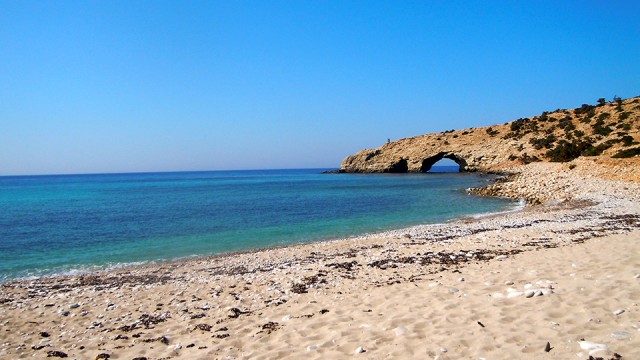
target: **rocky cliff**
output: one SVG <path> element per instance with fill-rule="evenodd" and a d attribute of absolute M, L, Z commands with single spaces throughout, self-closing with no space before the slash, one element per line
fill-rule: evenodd
<path fill-rule="evenodd" d="M 454 130 L 402 139 L 388 143 L 376 149 L 366 149 L 346 158 L 341 165 L 341 172 L 360 173 L 382 173 L 427 172 L 438 161 L 444 158 L 453 159 L 460 167 L 460 171 L 493 171 L 506 169 L 518 165 L 541 161 L 566 162 L 582 157 L 593 157 L 597 159 L 626 158 L 640 159 L 640 97 L 623 100 L 618 98 L 609 103 L 600 98 L 597 105 L 587 105 L 571 110 L 560 109 L 529 118 L 522 118 L 501 125 L 461 130 Z"/>

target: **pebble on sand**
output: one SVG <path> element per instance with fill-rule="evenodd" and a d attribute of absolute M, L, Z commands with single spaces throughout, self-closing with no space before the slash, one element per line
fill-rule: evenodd
<path fill-rule="evenodd" d="M 626 311 L 622 309 L 617 309 L 619 310 L 616 310 L 612 313 L 617 316 L 622 314 Z"/>
<path fill-rule="evenodd" d="M 367 351 L 362 347 L 358 347 L 355 351 L 356 354 L 363 353 Z"/>

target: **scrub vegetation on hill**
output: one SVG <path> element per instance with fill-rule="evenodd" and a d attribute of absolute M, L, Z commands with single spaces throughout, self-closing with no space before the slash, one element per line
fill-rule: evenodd
<path fill-rule="evenodd" d="M 572 110 L 564 110 L 560 109 L 553 112 L 544 112 L 540 115 L 529 118 L 521 118 L 506 124 L 509 130 L 502 138 L 521 140 L 528 137 L 528 142 L 536 150 L 543 151 L 542 156 L 524 154 L 520 156 L 512 155 L 510 159 L 520 159 L 524 164 L 541 157 L 548 161 L 555 162 L 567 162 L 582 156 L 598 156 L 615 147 L 614 152 L 609 152 L 610 157 L 617 158 L 626 158 L 640 155 L 640 147 L 631 147 L 639 144 L 638 135 L 640 128 L 640 99 L 636 98 L 626 102 L 624 107 L 621 98 L 615 97 L 613 101 L 608 102 L 603 98 L 598 99 L 598 105 L 584 104 L 580 107 Z"/>
<path fill-rule="evenodd" d="M 594 104 L 585 104 L 574 109 L 561 109 L 543 112 L 539 115 L 520 118 L 509 122 L 485 127 L 446 131 L 390 141 L 375 149 L 366 149 L 346 158 L 341 165 L 341 172 L 426 172 L 438 161 L 445 157 L 454 161 L 460 166 L 460 171 L 500 171 L 517 165 L 538 162 L 568 162 L 579 159 L 621 164 L 620 158 L 632 158 L 625 160 L 625 166 L 640 160 L 640 97 L 625 99 L 615 97 L 610 101 L 600 97 Z"/>

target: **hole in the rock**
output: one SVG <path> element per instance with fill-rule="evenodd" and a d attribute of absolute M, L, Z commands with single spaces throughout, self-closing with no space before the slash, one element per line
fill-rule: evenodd
<path fill-rule="evenodd" d="M 456 173 L 460 171 L 460 165 L 451 159 L 443 158 L 432 165 L 428 172 L 431 173 Z"/>

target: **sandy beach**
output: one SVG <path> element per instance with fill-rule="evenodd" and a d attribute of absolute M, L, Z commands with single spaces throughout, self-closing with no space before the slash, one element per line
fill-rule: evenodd
<path fill-rule="evenodd" d="M 587 160 L 577 160 L 569 164 L 535 163 L 513 169 L 514 176 L 479 193 L 520 198 L 542 205 L 528 206 L 520 211 L 466 219 L 444 224 L 428 225 L 347 239 L 78 275 L 11 282 L 0 285 L 0 359 L 61 357 L 76 359 L 342 359 L 590 359 L 640 359 L 640 185 L 637 172 L 620 177 L 610 175 L 619 172 Z"/>

